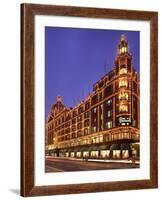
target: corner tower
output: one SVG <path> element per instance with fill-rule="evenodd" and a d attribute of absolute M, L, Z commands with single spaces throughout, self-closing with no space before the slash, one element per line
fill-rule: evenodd
<path fill-rule="evenodd" d="M 116 75 L 120 75 L 128 73 L 131 73 L 132 71 L 132 56 L 130 52 L 129 53 L 129 48 L 127 39 L 126 39 L 125 35 L 121 35 L 120 41 L 118 45 L 118 51 L 117 55 L 115 59 L 115 67 Z"/>

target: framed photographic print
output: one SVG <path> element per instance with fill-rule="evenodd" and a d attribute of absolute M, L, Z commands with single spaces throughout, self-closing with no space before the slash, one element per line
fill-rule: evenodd
<path fill-rule="evenodd" d="M 157 145 L 157 131 L 158 121 L 157 117 L 158 103 L 157 93 L 158 89 L 158 12 L 108 9 L 30 4 L 21 4 L 21 11 L 21 196 L 51 195 L 111 191 L 134 189 L 157 188 L 158 184 Z"/>

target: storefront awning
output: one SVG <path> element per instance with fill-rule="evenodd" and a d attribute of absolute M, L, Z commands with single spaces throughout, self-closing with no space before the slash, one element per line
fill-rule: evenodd
<path fill-rule="evenodd" d="M 111 146 L 107 144 L 103 145 L 99 145 L 85 146 L 81 146 L 77 147 L 77 146 L 72 148 L 62 149 L 61 149 L 58 151 L 62 153 L 71 152 L 79 152 L 90 151 L 88 152 L 93 151 L 108 150 L 131 150 L 131 145 L 128 143 L 125 143 L 121 144 L 111 144 Z M 51 150 L 55 153 L 59 150 L 57 149 L 53 149 L 55 150 Z"/>
<path fill-rule="evenodd" d="M 46 152 L 53 153 L 57 153 L 58 151 L 58 149 L 48 149 L 50 150 L 46 150 Z"/>
<path fill-rule="evenodd" d="M 121 144 L 121 150 L 131 150 L 131 147 L 129 143 L 124 143 L 126 144 Z"/>
<path fill-rule="evenodd" d="M 110 150 L 120 150 L 121 148 L 120 144 L 113 144 L 110 146 Z"/>
<path fill-rule="evenodd" d="M 80 150 L 81 152 L 85 151 L 89 151 L 89 147 L 85 146 L 81 147 L 80 146 Z"/>
<path fill-rule="evenodd" d="M 99 147 L 98 145 L 98 150 L 110 150 L 110 146 L 108 145 L 100 145 Z"/>
<path fill-rule="evenodd" d="M 98 147 L 96 146 L 90 146 L 88 149 L 88 151 L 97 151 L 98 149 Z"/>
<path fill-rule="evenodd" d="M 68 151 L 67 149 L 60 149 L 59 151 L 60 153 L 64 153 Z"/>

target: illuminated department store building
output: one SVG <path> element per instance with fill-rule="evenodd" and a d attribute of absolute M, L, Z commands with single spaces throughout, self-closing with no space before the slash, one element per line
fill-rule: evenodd
<path fill-rule="evenodd" d="M 93 92 L 88 95 L 86 99 L 73 108 L 69 108 L 64 105 L 61 96 L 58 96 L 56 103 L 52 106 L 51 111 L 46 122 L 46 155 L 52 155 L 58 157 L 94 158 L 115 159 L 124 159 L 132 157 L 139 158 L 139 148 L 140 134 L 139 130 L 140 124 L 139 116 L 140 116 L 139 110 L 140 101 L 139 97 L 140 93 L 139 78 L 138 72 L 132 67 L 132 55 L 129 51 L 128 46 L 128 41 L 123 34 L 118 45 L 118 52 L 114 62 L 113 70 L 106 74 L 97 82 L 93 86 Z"/>

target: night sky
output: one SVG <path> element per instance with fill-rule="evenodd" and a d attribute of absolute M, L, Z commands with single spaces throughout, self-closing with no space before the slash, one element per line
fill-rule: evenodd
<path fill-rule="evenodd" d="M 105 73 L 105 67 L 108 73 L 113 67 L 114 59 L 117 53 L 117 46 L 119 42 L 121 34 L 124 34 L 128 40 L 129 50 L 133 55 L 133 67 L 139 72 L 139 42 L 140 33 L 137 31 L 129 31 L 121 30 L 123 31 L 113 30 L 105 30 L 87 29 L 75 28 L 45 27 L 45 95 L 45 117 L 49 114 L 52 104 L 54 104 L 58 95 L 62 96 L 64 104 L 69 107 L 73 107 L 77 102 L 83 100 L 87 95 L 89 91 L 92 92 L 93 84 L 99 80 Z"/>

